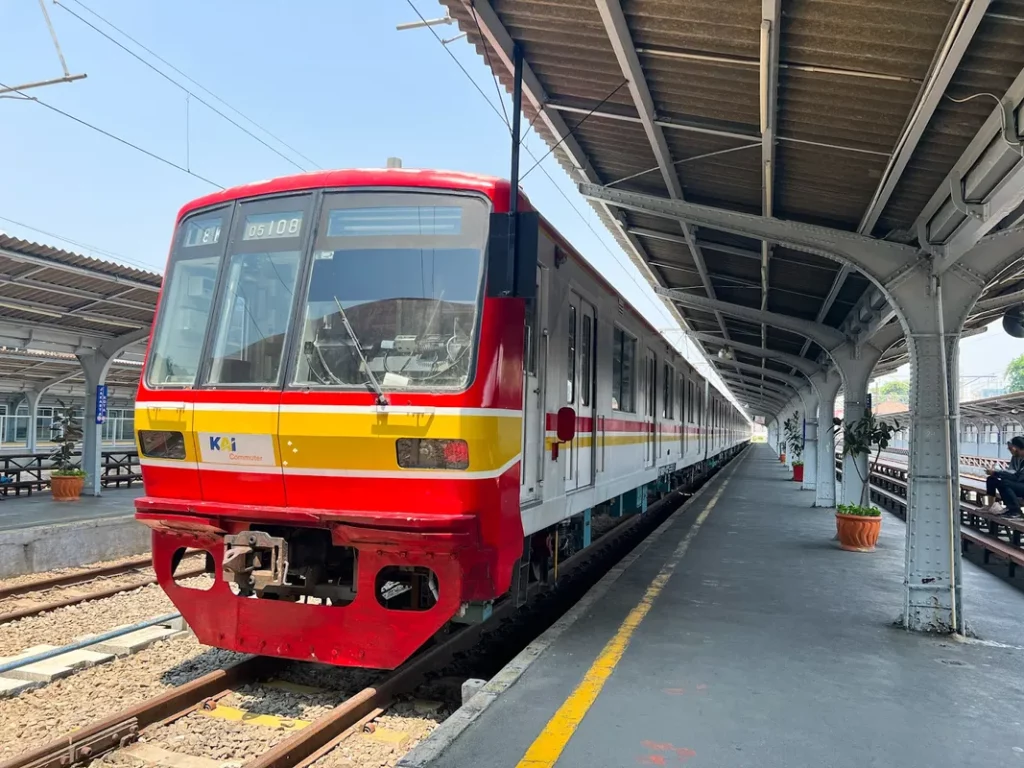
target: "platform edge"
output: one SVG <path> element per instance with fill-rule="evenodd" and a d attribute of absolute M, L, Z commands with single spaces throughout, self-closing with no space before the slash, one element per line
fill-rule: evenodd
<path fill-rule="evenodd" d="M 580 619 L 598 600 L 604 596 L 621 575 L 683 515 L 696 505 L 714 483 L 712 478 L 667 518 L 631 552 L 589 589 L 575 605 L 508 663 L 474 696 L 457 710 L 396 764 L 396 768 L 426 768 L 446 751 L 501 695 L 515 684 L 529 668 L 563 633 Z M 723 482 L 731 476 L 746 457 L 749 449 L 749 443 L 735 458 L 728 470 L 728 474 L 720 478 Z"/>

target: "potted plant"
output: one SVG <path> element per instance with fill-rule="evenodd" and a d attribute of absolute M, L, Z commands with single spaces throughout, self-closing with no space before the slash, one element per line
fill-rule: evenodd
<path fill-rule="evenodd" d="M 901 428 L 896 420 L 891 424 L 876 420 L 873 414 L 869 412 L 856 422 L 847 422 L 844 427 L 838 417 L 833 420 L 834 428 L 842 431 L 843 441 L 842 455 L 856 458 L 861 455 L 870 456 L 872 446 L 878 446 L 874 458 L 870 463 L 867 477 L 862 476 L 858 461 L 851 462 L 862 481 L 860 504 L 839 504 L 836 511 L 837 535 L 841 548 L 850 551 L 868 552 L 874 549 L 880 533 L 881 511 L 870 505 L 870 478 L 882 451 L 887 448 L 894 435 Z"/>
<path fill-rule="evenodd" d="M 76 443 L 82 436 L 83 432 L 72 412 L 63 401 L 58 401 L 61 409 L 55 413 L 51 426 L 52 438 L 57 447 L 50 456 L 52 463 L 50 482 L 52 497 L 58 501 L 69 501 L 79 499 L 84 486 L 85 472 L 75 464 L 74 457 Z"/>
<path fill-rule="evenodd" d="M 803 469 L 804 465 L 802 460 L 803 438 L 801 426 L 798 414 L 795 410 L 792 419 L 787 419 L 784 423 L 787 442 L 792 455 L 793 480 L 799 482 L 803 482 Z"/>

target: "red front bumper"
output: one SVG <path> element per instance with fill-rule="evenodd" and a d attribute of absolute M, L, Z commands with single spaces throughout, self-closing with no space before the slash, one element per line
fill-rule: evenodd
<path fill-rule="evenodd" d="M 460 603 L 489 595 L 494 554 L 481 547 L 474 515 L 390 515 L 289 510 L 250 508 L 229 510 L 216 503 L 193 503 L 144 497 L 136 501 L 136 518 L 152 528 L 153 565 L 159 583 L 203 644 L 242 652 L 349 666 L 391 669 L 405 661 L 457 613 Z M 309 525 L 330 529 L 333 543 L 358 549 L 357 597 L 347 606 L 322 606 L 236 596 L 222 576 L 223 537 L 261 521 L 293 525 Z M 437 577 L 438 596 L 436 604 L 426 611 L 389 610 L 377 602 L 374 583 L 381 568 L 390 565 L 429 567 Z M 216 565 L 215 583 L 207 592 L 183 587 L 174 582 L 171 563 L 175 553 L 183 547 L 207 550 Z"/>

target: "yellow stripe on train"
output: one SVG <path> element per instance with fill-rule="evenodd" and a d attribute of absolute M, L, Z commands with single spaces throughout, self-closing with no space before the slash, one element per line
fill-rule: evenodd
<path fill-rule="evenodd" d="M 136 429 L 172 429 L 186 433 L 186 460 L 203 460 L 207 451 L 196 442 L 213 434 L 227 438 L 234 436 L 269 435 L 274 443 L 274 464 L 296 469 L 398 470 L 396 442 L 399 438 L 460 439 L 467 441 L 469 457 L 468 472 L 500 469 L 519 454 L 522 432 L 522 418 L 475 415 L 394 413 L 384 412 L 352 413 L 240 411 L 197 411 L 193 414 L 180 412 L 176 419 L 167 414 L 168 409 L 139 408 L 136 412 Z"/>

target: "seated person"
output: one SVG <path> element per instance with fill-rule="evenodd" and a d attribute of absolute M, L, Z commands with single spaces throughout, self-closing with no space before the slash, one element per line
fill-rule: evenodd
<path fill-rule="evenodd" d="M 1021 512 L 1019 497 L 1024 496 L 1024 437 L 1016 436 L 1007 444 L 1011 455 L 1009 468 L 1005 470 L 987 469 L 986 491 L 988 495 L 994 500 L 985 511 L 998 511 L 995 506 L 994 497 L 997 492 L 1006 508 L 1003 516 L 1010 518 L 1024 518 Z"/>

